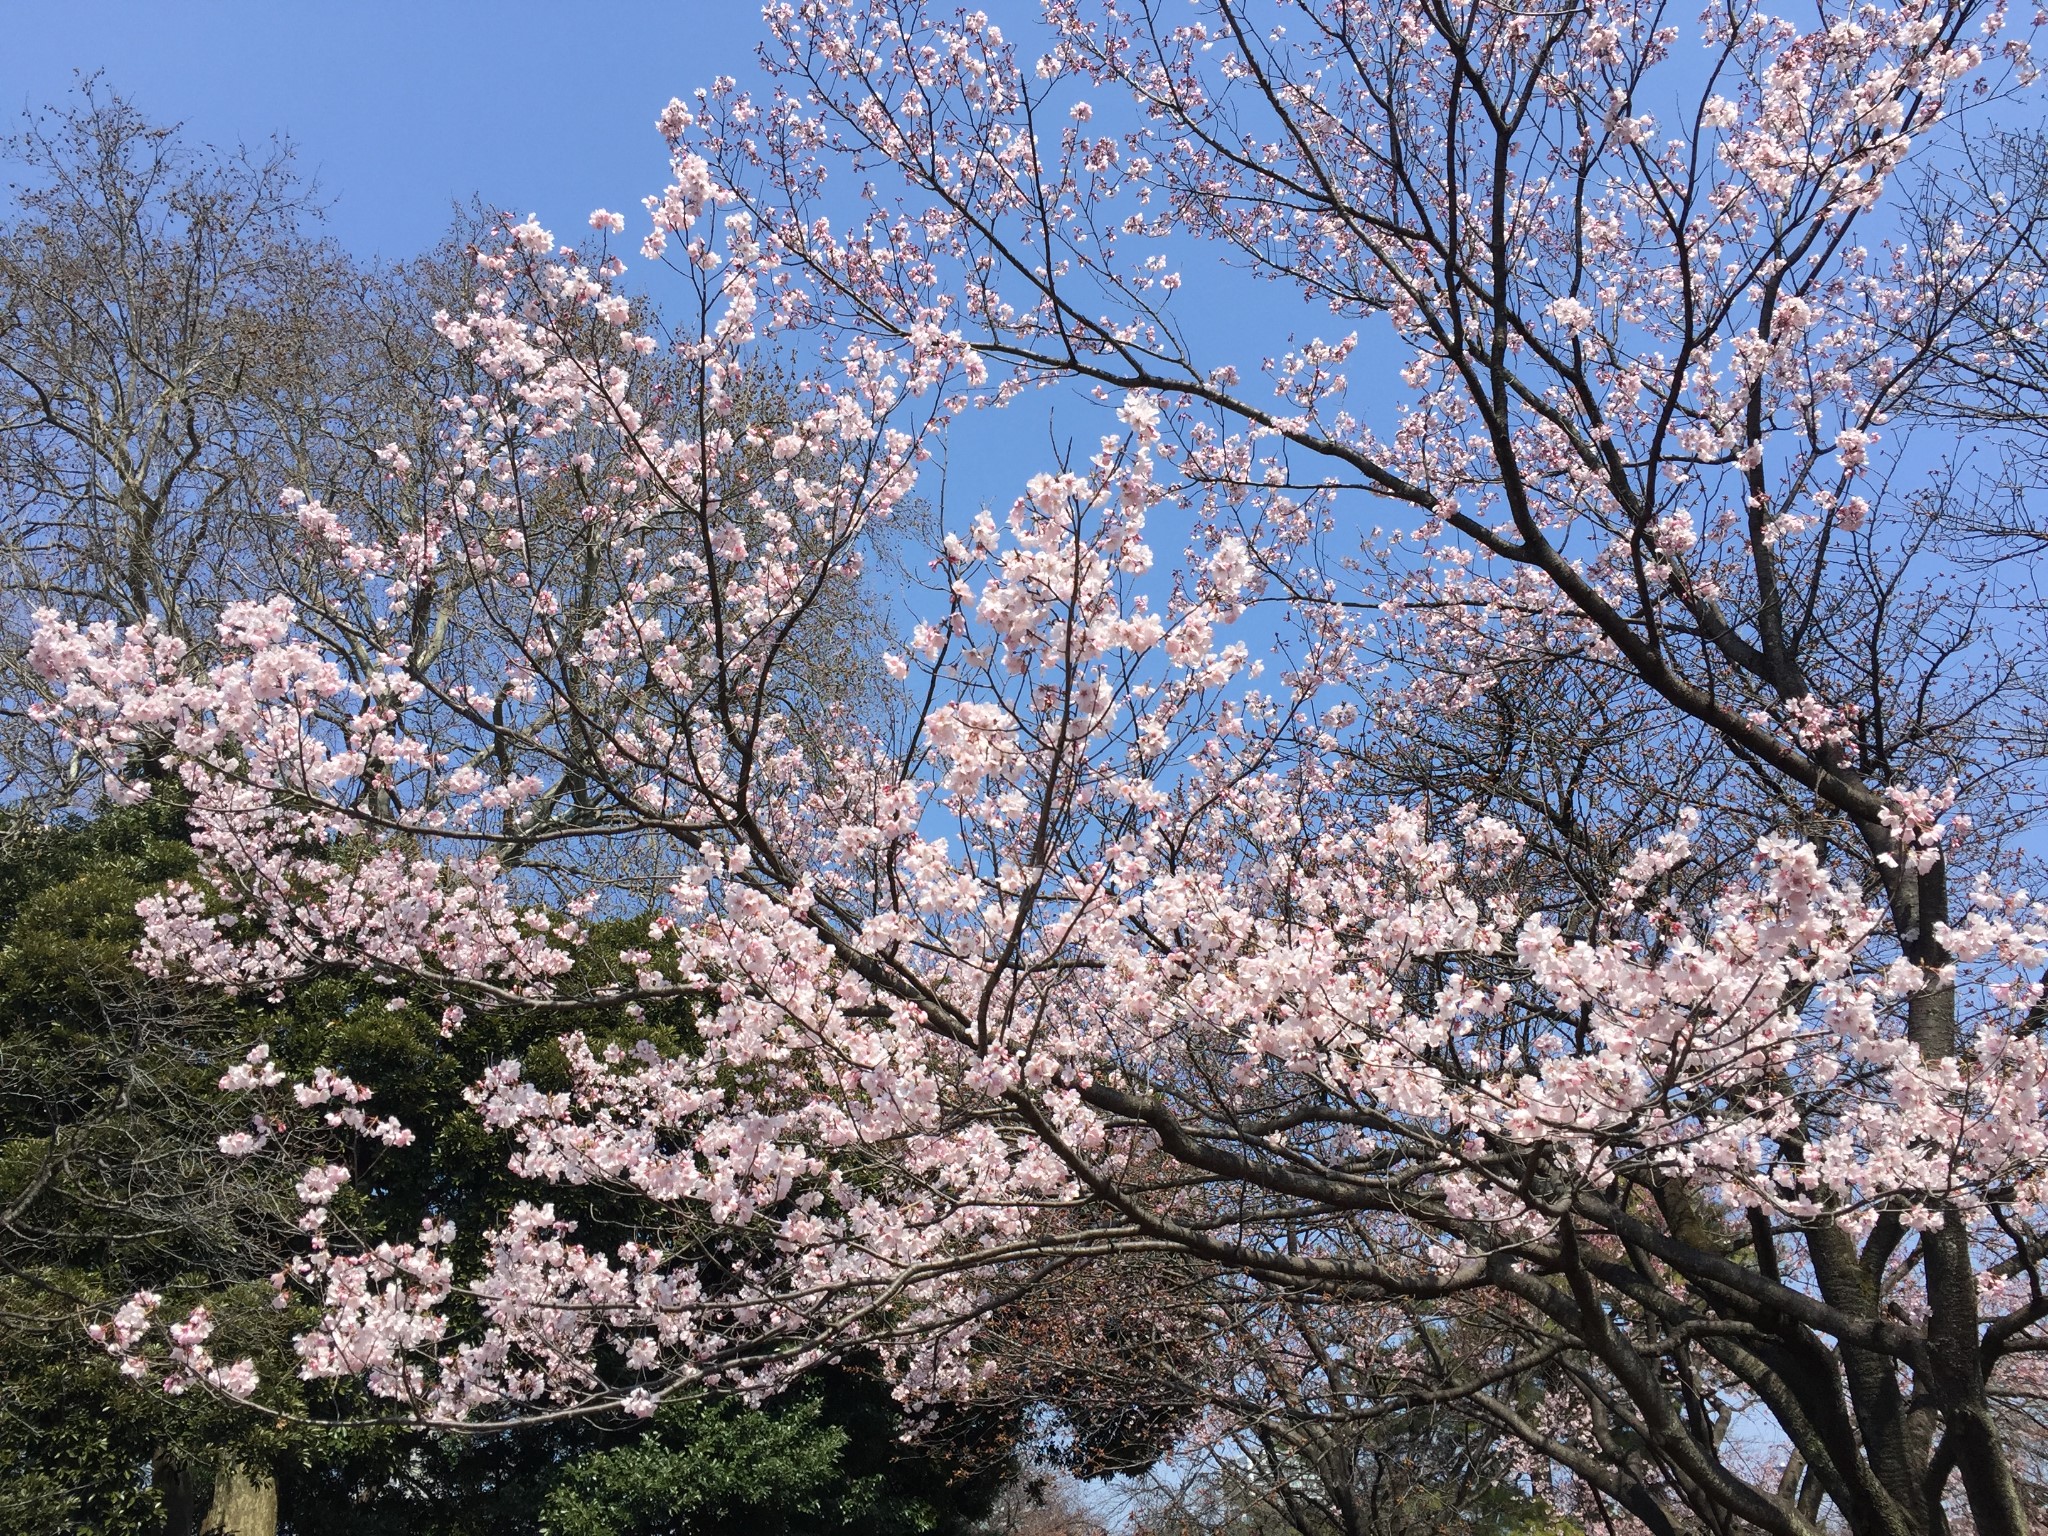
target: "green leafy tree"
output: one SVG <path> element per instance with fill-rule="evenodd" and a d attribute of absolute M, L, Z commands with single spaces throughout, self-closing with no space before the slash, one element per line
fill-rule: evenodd
<path fill-rule="evenodd" d="M 477 204 L 436 250 L 384 270 L 354 260 L 318 235 L 319 201 L 281 140 L 251 151 L 203 146 L 89 78 L 70 102 L 31 116 L 3 149 L 15 175 L 0 226 L 0 784 L 16 808 L 0 824 L 0 1533 L 189 1531 L 273 1476 L 286 1530 L 494 1531 L 561 1530 L 688 1530 L 740 1516 L 763 1529 L 949 1531 L 985 1503 L 997 1469 L 962 1479 L 941 1457 L 904 1446 L 888 1395 L 859 1373 L 827 1375 L 804 1400 L 759 1411 L 677 1405 L 648 1425 L 578 1421 L 516 1436 L 449 1438 L 376 1423 L 333 1432 L 300 1420 L 359 1418 L 368 1406 L 339 1388 L 288 1401 L 286 1420 L 125 1380 L 84 1329 L 139 1288 L 161 1293 L 168 1316 L 208 1306 L 222 1359 L 252 1355 L 269 1381 L 291 1381 L 293 1310 L 274 1311 L 266 1279 L 295 1235 L 291 1188 L 319 1126 L 311 1115 L 253 1159 L 223 1160 L 216 1142 L 249 1123 L 216 1086 L 224 1069 L 261 1042 L 294 1074 L 326 1062 L 375 1090 L 377 1109 L 422 1130 L 413 1148 L 322 1147 L 350 1161 L 354 1184 L 336 1219 L 365 1225 L 372 1190 L 379 1212 L 453 1215 L 466 1233 L 513 1195 L 504 1146 L 462 1099 L 481 1066 L 517 1055 L 544 1081 L 561 1067 L 558 1033 L 689 1047 L 687 1009 L 641 1018 L 500 1013 L 445 1041 L 429 1011 L 401 1006 L 365 976 L 333 976 L 277 1000 L 225 1000 L 147 982 L 132 967 L 138 900 L 193 867 L 176 807 L 76 812 L 89 786 L 24 709 L 36 686 L 20 666 L 29 612 L 40 606 L 157 624 L 205 653 L 222 603 L 297 582 L 299 541 L 275 511 L 284 484 L 378 508 L 399 528 L 415 513 L 379 452 L 394 443 L 423 464 L 437 451 L 435 400 L 474 388 L 473 363 L 442 343 L 429 317 L 468 307 L 487 210 Z M 839 698 L 872 625 L 857 593 L 802 636 L 804 688 Z M 594 1191 L 572 1213 L 588 1229 L 632 1230 L 627 1215 Z M 656 371 L 639 403 L 652 417 L 686 399 Z M 772 426 L 789 408 L 765 386 L 744 407 Z M 601 941 L 586 964 L 622 963 Z"/>
<path fill-rule="evenodd" d="M 140 978 L 132 967 L 137 901 L 189 866 L 190 852 L 163 810 L 121 809 L 49 826 L 14 820 L 0 839 L 0 1425 L 0 1536 L 91 1530 L 109 1535 L 191 1531 L 234 1479 L 276 1483 L 283 1530 L 305 1536 L 356 1530 L 647 1536 L 748 1527 L 765 1533 L 865 1531 L 920 1536 L 962 1531 L 985 1510 L 1009 1466 L 1000 1454 L 964 1459 L 903 1442 L 897 1408 L 875 1376 L 844 1369 L 820 1373 L 804 1397 L 766 1407 L 676 1403 L 645 1425 L 587 1419 L 492 1436 L 442 1436 L 373 1423 L 335 1431 L 126 1380 L 85 1332 L 88 1322 L 137 1289 L 158 1290 L 171 1313 L 208 1305 L 225 1358 L 251 1353 L 271 1380 L 290 1379 L 292 1312 L 275 1312 L 264 1276 L 291 1234 L 290 1154 L 227 1162 L 213 1142 L 241 1122 L 214 1080 L 259 1039 L 288 1070 L 318 1052 L 374 1088 L 377 1106 L 429 1129 L 411 1148 L 353 1147 L 355 1181 L 414 1209 L 463 1214 L 507 1196 L 504 1147 L 460 1097 L 480 1062 L 521 1053 L 545 1076 L 560 1016 L 504 1012 L 446 1042 L 431 1019 L 357 980 L 320 983 L 279 1004 L 209 1005 Z M 574 1020 L 589 1032 L 689 1044 L 687 1014 Z M 308 1418 L 350 1418 L 367 1405 L 340 1391 L 301 1402 Z M 1008 1443 L 1010 1422 L 994 1417 L 948 1443 Z M 574 1213 L 593 1226 L 617 1219 L 596 1193 Z"/>
<path fill-rule="evenodd" d="M 189 849 L 166 828 L 164 813 L 134 809 L 46 826 L 16 819 L 0 827 L 0 1426 L 0 1533 L 161 1530 L 167 1505 L 204 1510 L 222 1464 L 265 1465 L 277 1451 L 275 1428 L 241 1410 L 204 1400 L 179 1402 L 126 1381 L 84 1332 L 90 1319 L 136 1289 L 152 1288 L 181 1310 L 203 1301 L 213 1311 L 222 1346 L 284 1365 L 283 1335 L 264 1286 L 248 1284 L 289 1226 L 289 1191 L 273 1178 L 232 1176 L 212 1145 L 236 1116 L 213 1088 L 222 1063 L 258 1026 L 247 1011 L 142 984 L 128 960 L 137 935 L 136 901 L 189 864 Z"/>

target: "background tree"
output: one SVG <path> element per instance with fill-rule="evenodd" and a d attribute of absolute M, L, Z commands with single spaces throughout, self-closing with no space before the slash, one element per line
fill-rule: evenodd
<path fill-rule="evenodd" d="M 155 123 L 95 80 L 71 103 L 35 117 L 8 149 L 22 176 L 0 240 L 0 527 L 7 563 L 0 608 L 10 715 L 3 749 L 13 802 L 0 843 L 0 1345 L 7 1447 L 0 1530 L 190 1531 L 231 1518 L 237 1536 L 282 1529 L 685 1531 L 755 1522 L 765 1529 L 953 1531 L 984 1505 L 1006 1464 L 1000 1452 L 961 1466 L 898 1444 L 895 1407 L 870 1377 L 844 1372 L 774 1411 L 677 1410 L 650 1426 L 584 1423 L 451 1441 L 375 1427 L 330 1435 L 301 1419 L 364 1412 L 347 1394 L 294 1397 L 284 1421 L 124 1378 L 84 1332 L 113 1300 L 139 1290 L 212 1312 L 216 1346 L 253 1350 L 273 1375 L 292 1374 L 287 1334 L 307 1319 L 273 1311 L 268 1286 L 296 1217 L 286 1111 L 272 1124 L 273 1156 L 225 1164 L 218 1143 L 252 1132 L 217 1080 L 258 1043 L 299 1069 L 339 1064 L 433 1133 L 403 1171 L 373 1144 L 349 1165 L 356 1177 L 455 1216 L 505 1187 L 503 1157 L 461 1095 L 497 1049 L 528 1054 L 560 1030 L 557 1018 L 502 1016 L 450 1056 L 428 1015 L 385 1011 L 390 992 L 350 976 L 299 991 L 288 1003 L 230 1002 L 145 978 L 133 968 L 138 902 L 193 865 L 176 798 L 135 809 L 95 805 L 31 713 L 40 691 L 23 666 L 31 610 L 117 614 L 210 655 L 224 607 L 257 591 L 303 590 L 319 612 L 297 522 L 277 506 L 287 483 L 350 501 L 379 535 L 397 540 L 421 516 L 416 477 L 393 473 L 394 454 L 434 474 L 443 400 L 481 387 L 472 358 L 435 330 L 436 312 L 466 313 L 476 299 L 475 249 L 491 217 L 473 208 L 434 252 L 385 270 L 356 262 L 317 236 L 318 202 L 284 146 L 224 154 Z M 802 687 L 839 699 L 858 683 L 869 599 L 853 590 L 803 636 Z M 426 638 L 461 594 L 426 591 L 412 616 Z M 764 376 L 745 407 L 767 422 L 786 410 Z M 665 408 L 661 373 L 647 369 L 635 398 L 653 415 Z M 573 503 L 544 516 L 574 523 Z"/>
<path fill-rule="evenodd" d="M 282 144 L 224 155 L 195 148 L 92 79 L 82 83 L 76 105 L 34 117 L 6 146 L 17 175 L 0 277 L 0 499 L 5 511 L 8 611 L 17 669 L 31 609 L 51 603 L 69 612 L 116 611 L 132 622 L 153 614 L 174 633 L 204 640 L 220 603 L 275 584 L 274 475 L 286 460 L 294 420 L 331 399 L 332 294 L 351 286 L 352 263 L 312 233 L 319 205 Z M 17 774 L 41 759 L 25 738 L 8 751 Z"/>
<path fill-rule="evenodd" d="M 135 903 L 192 862 L 156 808 L 113 813 L 82 825 L 10 828 L 0 902 L 0 1292 L 1 1415 L 10 1426 L 0 1530 L 160 1531 L 167 1503 L 183 1510 L 174 1532 L 192 1531 L 222 1486 L 261 1477 L 283 1441 L 265 1421 L 221 1403 L 180 1403 L 119 1376 L 85 1334 L 112 1299 L 142 1288 L 212 1309 L 220 1335 L 286 1366 L 289 1341 L 259 1276 L 284 1253 L 294 1208 L 289 1178 L 258 1180 L 223 1170 L 215 1141 L 244 1122 L 223 1107 L 216 1085 L 222 1063 L 245 1051 L 256 1027 L 245 1011 L 144 982 L 130 962 L 140 932 Z"/>

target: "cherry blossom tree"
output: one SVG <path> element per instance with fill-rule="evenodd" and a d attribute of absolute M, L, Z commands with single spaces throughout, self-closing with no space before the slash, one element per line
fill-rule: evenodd
<path fill-rule="evenodd" d="M 2024 37 L 1982 4 L 1823 5 L 1803 20 L 1730 4 L 1680 27 L 1651 5 L 1050 4 L 1032 41 L 900 0 L 771 6 L 768 96 L 722 84 L 661 114 L 675 166 L 639 248 L 694 295 L 677 335 L 637 322 L 605 211 L 573 250 L 530 221 L 487 256 L 477 308 L 440 324 L 478 374 L 429 466 L 388 454 L 418 525 L 379 534 L 342 507 L 287 495 L 327 577 L 316 605 L 232 604 L 208 667 L 161 627 L 45 621 L 34 652 L 65 727 L 124 797 L 176 775 L 206 876 L 147 905 L 146 967 L 261 996 L 333 967 L 374 975 L 459 1028 L 479 1008 L 695 1009 L 685 1051 L 565 1035 L 566 1088 L 502 1062 L 472 1092 L 532 1192 L 479 1235 L 423 1210 L 417 1241 L 358 1243 L 330 1214 L 349 1167 L 338 1155 L 304 1173 L 306 1252 L 276 1280 L 322 1302 L 299 1358 L 441 1421 L 582 1412 L 709 1386 L 764 1394 L 827 1355 L 877 1351 L 918 1401 L 1000 1386 L 997 1320 L 1100 1266 L 1191 1266 L 1213 1284 L 1214 1411 L 1237 1414 L 1263 1371 L 1291 1413 L 1454 1410 L 1520 1443 L 1533 1484 L 1654 1532 L 2027 1530 L 2010 1417 L 2042 1343 L 2046 907 L 2021 887 L 2034 829 L 2039 617 L 2026 582 L 1966 581 L 1947 551 L 1957 482 L 1927 443 L 1951 421 L 1957 357 L 2022 389 L 2038 297 L 2030 201 L 1987 194 L 1918 226 L 1886 199 L 2016 112 L 2033 75 Z M 962 416 L 1062 385 L 1103 410 L 1093 443 L 943 536 L 917 623 L 871 660 L 874 690 L 824 698 L 795 682 L 806 620 L 857 586 L 867 546 Z M 260 1049 L 222 1078 L 253 1115 L 222 1151 L 259 1157 L 312 1131 L 405 1142 L 366 1086 L 328 1072 L 290 1084 Z M 1265 277 L 1337 318 L 1256 365 L 1210 352 L 1180 290 Z M 191 1319 L 164 1332 L 140 1298 L 104 1330 L 132 1368 L 251 1391 Z M 598 1186 L 646 1213 L 629 1241 L 586 1243 L 548 1194 Z M 741 408 L 771 348 L 813 360 L 774 426 Z M 597 921 L 645 931 L 612 967 L 578 963 Z M 659 356 L 682 405 L 654 419 L 633 390 Z M 1185 525 L 1176 569 L 1157 568 L 1148 524 Z"/>

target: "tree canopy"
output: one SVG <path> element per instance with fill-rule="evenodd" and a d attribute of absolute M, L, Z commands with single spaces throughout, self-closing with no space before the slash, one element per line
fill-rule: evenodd
<path fill-rule="evenodd" d="M 636 247 L 675 298 L 640 302 L 622 215 L 598 209 L 568 242 L 530 218 L 479 242 L 472 302 L 434 322 L 464 381 L 428 441 L 380 449 L 380 488 L 287 491 L 305 557 L 295 584 L 223 603 L 211 633 L 45 610 L 28 653 L 53 719 L 121 804 L 177 797 L 197 863 L 140 906 L 147 974 L 271 1008 L 329 986 L 414 1027 L 432 1061 L 387 1084 L 347 1067 L 351 1023 L 309 1062 L 260 1040 L 219 1078 L 250 1117 L 222 1153 L 294 1177 L 300 1238 L 273 1286 L 309 1314 L 287 1385 L 148 1294 L 98 1326 L 125 1371 L 235 1398 L 334 1389 L 444 1428 L 661 1413 L 710 1395 L 773 1396 L 835 1361 L 878 1360 L 907 1404 L 1059 1402 L 1078 1456 L 1210 1445 L 1286 1479 L 1406 1425 L 1456 1462 L 1476 1432 L 1513 1448 L 1487 1489 L 1605 1530 L 2021 1536 L 2036 1517 L 2048 1186 L 2048 906 L 2037 899 L 2042 633 L 2025 440 L 2036 406 L 2043 183 L 2029 26 L 1975 0 L 1710 9 L 1683 26 L 1639 0 L 1512 7 L 1049 0 L 1029 33 L 910 0 L 811 0 L 770 9 L 762 91 L 722 81 L 660 114 L 673 165 Z M 807 636 L 858 601 L 875 533 L 912 508 L 922 466 L 979 414 L 1057 398 L 1098 430 L 936 534 L 894 629 L 835 652 L 858 686 L 821 688 Z M 1333 323 L 1232 356 L 1188 310 L 1266 281 Z M 433 1198 L 433 1151 L 473 1128 L 507 1160 L 461 1212 Z"/>

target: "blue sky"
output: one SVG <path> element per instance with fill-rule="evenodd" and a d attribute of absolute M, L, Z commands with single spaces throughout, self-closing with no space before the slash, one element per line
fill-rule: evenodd
<path fill-rule="evenodd" d="M 45 0 L 13 7 L 0 51 L 0 132 L 12 132 L 23 111 L 64 99 L 78 73 L 96 72 L 154 121 L 181 123 L 192 138 L 222 146 L 286 135 L 328 199 L 328 230 L 357 255 L 401 258 L 431 245 L 448 227 L 454 205 L 475 195 L 569 235 L 598 205 L 627 212 L 634 241 L 645 226 L 638 202 L 668 180 L 667 152 L 653 125 L 661 106 L 724 73 L 747 78 L 764 34 L 759 0 L 624 0 L 608 5 L 510 0 L 324 0 Z M 1030 474 L 1051 464 L 1050 438 L 1080 436 L 1084 456 L 1101 424 L 1089 410 L 1063 412 L 1055 435 L 1049 397 L 1038 397 L 995 422 L 973 421 L 956 435 L 947 502 L 965 515 L 985 500 L 1004 508 Z M 1034 0 L 988 0 L 989 10 L 1021 31 L 1038 10 Z M 926 494 L 938 496 L 937 472 L 927 476 Z"/>
<path fill-rule="evenodd" d="M 595 205 L 630 209 L 665 181 L 666 155 L 652 123 L 662 104 L 721 73 L 746 74 L 762 31 L 757 0 L 651 0 L 603 5 L 522 0 L 348 0 L 347 4 L 256 0 L 48 0 L 11 7 L 0 55 L 0 118 L 10 132 L 22 110 L 62 98 L 77 71 L 104 70 L 106 81 L 157 121 L 182 121 L 197 138 L 227 145 L 286 133 L 331 198 L 331 231 L 360 254 L 404 255 L 431 242 L 447 225 L 451 203 L 475 194 L 571 228 Z"/>

